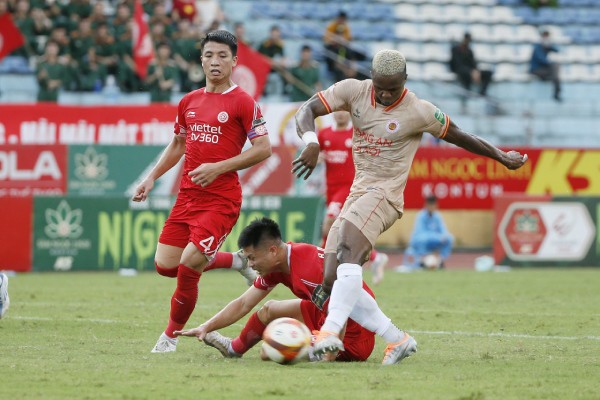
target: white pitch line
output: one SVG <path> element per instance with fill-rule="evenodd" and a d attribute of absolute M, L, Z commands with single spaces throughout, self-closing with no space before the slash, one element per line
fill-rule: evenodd
<path fill-rule="evenodd" d="M 415 330 L 408 329 L 407 331 L 414 334 L 454 336 L 481 337 L 495 337 L 516 338 L 540 340 L 587 340 L 600 341 L 600 336 L 561 336 L 539 335 L 534 335 L 515 333 L 491 332 L 492 333 L 478 332 L 450 331 L 437 331 Z M 32 321 L 53 321 L 78 322 L 108 324 L 131 323 L 131 321 L 106 319 L 89 319 L 85 318 L 69 319 L 56 319 L 48 317 L 14 316 L 11 316 L 10 319 Z M 237 323 L 231 325 L 241 327 L 242 324 Z"/>
<path fill-rule="evenodd" d="M 518 338 L 528 339 L 549 340 L 587 340 L 600 341 L 600 336 L 561 336 L 539 335 L 534 335 L 514 333 L 509 333 L 495 332 L 491 333 L 477 332 L 447 331 L 430 331 L 408 330 L 407 332 L 428 335 L 447 335 L 480 337 L 495 337 Z"/>

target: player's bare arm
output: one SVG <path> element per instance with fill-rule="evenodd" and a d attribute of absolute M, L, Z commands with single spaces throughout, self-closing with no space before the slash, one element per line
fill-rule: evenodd
<path fill-rule="evenodd" d="M 296 127 L 297 133 L 307 144 L 297 159 L 293 160 L 292 173 L 299 178 L 304 177 L 305 181 L 312 173 L 317 164 L 320 151 L 320 147 L 315 135 L 315 118 L 325 115 L 329 113 L 324 105 L 317 95 L 313 95 L 309 100 L 302 105 L 295 115 Z M 307 132 L 314 137 L 314 141 L 308 140 L 304 137 Z"/>
<path fill-rule="evenodd" d="M 220 311 L 208 320 L 196 328 L 180 331 L 175 331 L 174 334 L 178 336 L 182 336 L 195 337 L 199 340 L 203 340 L 207 333 L 224 328 L 238 321 L 246 315 L 268 295 L 270 291 L 260 289 L 252 286 L 236 299 L 232 301 Z"/>
<path fill-rule="evenodd" d="M 138 202 L 145 201 L 154 184 L 155 180 L 161 177 L 166 172 L 176 165 L 184 154 L 185 152 L 185 137 L 174 136 L 172 140 L 166 148 L 157 163 L 145 179 L 138 185 L 134 194 L 131 200 Z"/>
<path fill-rule="evenodd" d="M 238 155 L 229 159 L 214 163 L 204 163 L 188 173 L 193 183 L 198 184 L 205 187 L 212 183 L 218 176 L 224 173 L 232 171 L 236 171 L 248 168 L 264 160 L 270 156 L 272 152 L 270 141 L 268 136 L 260 136 L 251 141 L 252 147 Z"/>
<path fill-rule="evenodd" d="M 515 151 L 504 152 L 483 139 L 475 135 L 467 133 L 463 131 L 451 121 L 450 126 L 447 133 L 443 139 L 448 142 L 465 149 L 475 154 L 482 155 L 496 160 L 511 170 L 519 169 L 528 159 L 527 154 L 521 155 L 519 152 Z"/>

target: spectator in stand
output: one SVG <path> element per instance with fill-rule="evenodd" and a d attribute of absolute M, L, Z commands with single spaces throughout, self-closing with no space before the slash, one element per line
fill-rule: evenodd
<path fill-rule="evenodd" d="M 36 51 L 36 54 L 40 55 L 45 53 L 46 41 L 50 34 L 53 26 L 51 21 L 46 15 L 42 9 L 36 7 L 31 9 L 31 17 L 33 22 L 32 29 L 32 34 L 34 39 L 34 43 Z"/>
<path fill-rule="evenodd" d="M 289 74 L 293 79 L 288 79 L 291 86 L 290 96 L 290 100 L 294 102 L 307 101 L 315 92 L 322 90 L 322 86 L 320 80 L 320 73 L 318 64 L 313 58 L 311 46 L 305 45 L 301 49 L 300 60 L 298 65 L 289 70 Z"/>
<path fill-rule="evenodd" d="M 425 201 L 425 207 L 417 214 L 413 230 L 408 247 L 405 251 L 403 265 L 397 270 L 401 272 L 407 271 L 425 266 L 424 260 L 426 256 L 433 254 L 439 259 L 439 268 L 444 268 L 444 264 L 451 253 L 454 239 L 447 229 L 439 210 L 436 196 L 428 196 Z"/>
<path fill-rule="evenodd" d="M 557 7 L 558 5 L 558 1 L 556 0 L 526 0 L 526 3 L 531 7 L 535 9 L 537 9 L 541 7 Z"/>
<path fill-rule="evenodd" d="M 164 29 L 164 34 L 166 37 L 155 39 L 154 43 L 160 43 L 161 41 L 168 40 L 169 42 L 174 30 L 172 18 L 168 14 L 167 16 L 165 5 L 161 3 L 155 5 L 153 13 L 148 23 L 149 23 L 150 28 L 153 32 L 154 37 L 154 27 L 158 25 L 162 25 Z"/>
<path fill-rule="evenodd" d="M 35 36 L 33 32 L 33 21 L 29 14 L 29 2 L 26 0 L 19 0 L 16 4 L 15 12 L 12 15 L 13 21 L 25 38 L 25 45 L 15 50 L 12 54 L 15 55 L 19 55 L 28 58 L 37 55 L 37 45 Z M 4 4 L 8 7 L 8 3 L 4 0 Z"/>
<path fill-rule="evenodd" d="M 286 64 L 284 47 L 284 43 L 281 37 L 281 31 L 279 26 L 273 25 L 270 30 L 270 36 L 260 44 L 258 51 L 269 59 L 271 63 L 271 71 L 268 77 L 267 83 L 264 90 L 266 95 L 279 95 L 283 94 L 283 82 L 281 74 L 278 72 L 283 70 Z"/>
<path fill-rule="evenodd" d="M 472 38 L 470 33 L 465 33 L 462 41 L 451 48 L 450 70 L 457 75 L 458 81 L 466 90 L 470 91 L 473 83 L 479 84 L 479 95 L 486 96 L 488 86 L 492 78 L 492 73 L 491 71 L 478 68 L 477 62 L 472 49 L 470 45 Z"/>
<path fill-rule="evenodd" d="M 99 63 L 96 56 L 94 47 L 90 47 L 86 56 L 80 61 L 79 68 L 77 69 L 78 81 L 78 89 L 82 91 L 91 92 L 97 92 L 101 91 L 105 84 L 107 75 L 106 68 L 103 64 Z"/>
<path fill-rule="evenodd" d="M 113 33 L 116 40 L 117 44 L 122 40 L 122 36 L 126 33 L 127 29 L 127 25 L 132 19 L 132 13 L 129 7 L 124 3 L 122 3 L 117 6 L 116 15 L 112 22 Z"/>
<path fill-rule="evenodd" d="M 541 33 L 541 41 L 534 45 L 530 63 L 530 73 L 545 81 L 551 81 L 554 86 L 554 94 L 553 96 L 556 101 L 561 101 L 560 92 L 561 94 L 561 87 L 559 73 L 559 65 L 555 62 L 550 61 L 548 55 L 552 52 L 558 52 L 558 48 L 551 43 L 549 31 L 546 30 Z"/>
<path fill-rule="evenodd" d="M 132 34 L 133 21 L 129 21 L 124 32 L 120 37 L 116 45 L 116 49 L 119 61 L 118 60 L 116 80 L 121 91 L 128 93 L 141 91 L 145 89 L 144 83 L 142 81 L 136 73 L 136 69 L 133 57 Z"/>
<path fill-rule="evenodd" d="M 246 36 L 245 26 L 243 22 L 238 22 L 234 23 L 234 34 L 238 42 L 238 44 L 241 43 L 250 46 L 250 44 L 246 38 L 245 34 Z"/>
<path fill-rule="evenodd" d="M 99 62 L 105 65 L 109 74 L 116 74 L 117 72 L 118 59 L 115 44 L 115 40 L 110 32 L 107 24 L 99 24 L 96 29 L 96 33 L 94 43 L 95 51 Z"/>
<path fill-rule="evenodd" d="M 179 73 L 179 80 L 181 84 L 180 92 L 188 92 L 204 86 L 205 76 L 200 63 L 201 56 L 199 46 L 200 39 L 197 31 L 187 19 L 182 19 L 178 24 L 178 29 L 175 33 L 173 45 L 173 57 L 177 65 Z"/>
<path fill-rule="evenodd" d="M 93 28 L 96 29 L 103 25 L 108 25 L 109 22 L 106 16 L 105 9 L 105 3 L 102 1 L 97 1 L 93 6 L 92 12 L 89 18 L 90 18 Z"/>
<path fill-rule="evenodd" d="M 59 62 L 58 57 L 59 47 L 54 41 L 48 41 L 44 55 L 37 67 L 36 75 L 38 80 L 39 90 L 37 100 L 41 102 L 57 102 L 59 89 L 63 86 L 64 82 L 68 79 L 65 66 Z"/>
<path fill-rule="evenodd" d="M 85 18 L 89 18 L 91 16 L 93 9 L 92 5 L 90 4 L 90 0 L 72 0 L 68 2 L 65 8 L 66 13 L 71 19 L 78 20 Z"/>
<path fill-rule="evenodd" d="M 90 48 L 94 46 L 95 40 L 90 20 L 86 18 L 79 20 L 79 28 L 71 33 L 70 50 L 72 57 L 76 60 L 80 60 L 87 55 Z"/>
<path fill-rule="evenodd" d="M 328 69 L 334 76 L 335 81 L 346 79 L 348 75 L 347 67 L 348 65 L 347 61 L 354 59 L 350 45 L 352 38 L 351 30 L 347 20 L 347 15 L 344 11 L 340 11 L 337 17 L 327 25 L 323 39 L 325 49 L 327 50 L 326 55 L 327 65 Z"/>
<path fill-rule="evenodd" d="M 150 92 L 151 102 L 161 102 L 166 103 L 170 102 L 172 91 L 177 81 L 176 80 L 178 73 L 175 63 L 171 58 L 171 50 L 169 44 L 163 42 L 158 45 L 155 59 L 149 67 L 146 82 Z"/>

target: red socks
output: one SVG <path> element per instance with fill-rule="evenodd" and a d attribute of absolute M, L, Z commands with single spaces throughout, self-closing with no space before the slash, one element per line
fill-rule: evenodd
<path fill-rule="evenodd" d="M 214 258 L 204 270 L 205 271 L 216 269 L 227 268 L 231 268 L 233 263 L 233 254 L 228 252 L 217 252 Z"/>
<path fill-rule="evenodd" d="M 166 268 L 160 267 L 155 261 L 155 266 L 156 270 L 160 275 L 173 278 L 177 277 L 179 268 L 179 266 L 174 268 Z"/>
<path fill-rule="evenodd" d="M 198 283 L 201 275 L 202 274 L 181 264 L 178 266 L 177 283 L 177 287 L 171 300 L 171 309 L 169 322 L 165 334 L 171 338 L 175 337 L 173 331 L 182 329 L 194 310 L 198 296 Z"/>
<path fill-rule="evenodd" d="M 252 347 L 262 340 L 262 335 L 267 326 L 261 322 L 256 312 L 251 315 L 251 316 L 242 330 L 239 336 L 232 341 L 231 346 L 234 351 L 239 354 L 243 354 L 249 350 Z"/>

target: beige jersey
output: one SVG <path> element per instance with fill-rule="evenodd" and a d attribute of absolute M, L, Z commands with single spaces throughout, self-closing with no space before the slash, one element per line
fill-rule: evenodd
<path fill-rule="evenodd" d="M 451 120 L 431 103 L 420 99 L 407 89 L 395 103 L 389 106 L 384 106 L 376 103 L 372 80 L 358 81 L 350 78 L 337 83 L 317 94 L 329 112 L 338 111 L 350 111 L 354 129 L 353 136 L 353 155 L 356 172 L 350 195 L 361 195 L 370 190 L 382 191 L 388 200 L 399 212 L 403 211 L 404 200 L 403 195 L 412 162 L 420 143 L 423 132 L 428 132 L 439 138 L 444 138 Z"/>

